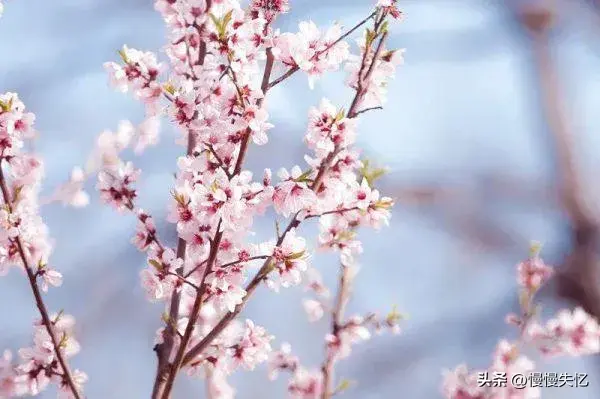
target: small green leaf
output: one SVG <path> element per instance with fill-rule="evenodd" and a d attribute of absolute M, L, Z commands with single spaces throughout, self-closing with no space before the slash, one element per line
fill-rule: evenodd
<path fill-rule="evenodd" d="M 393 205 L 393 201 L 390 199 L 386 200 L 380 200 L 375 203 L 374 206 L 375 209 L 390 209 Z"/>
<path fill-rule="evenodd" d="M 223 18 L 222 26 L 223 30 L 224 31 L 231 20 L 232 19 L 233 9 L 226 14 L 225 15 Z"/>
<path fill-rule="evenodd" d="M 388 31 L 389 26 L 389 22 L 386 20 L 381 26 L 379 32 L 380 33 L 387 33 Z"/>
<path fill-rule="evenodd" d="M 354 383 L 353 381 L 347 379 L 343 379 L 338 385 L 334 392 L 335 394 L 340 393 L 349 389 Z"/>
<path fill-rule="evenodd" d="M 175 93 L 175 87 L 170 83 L 165 83 L 163 87 L 166 92 L 172 95 L 176 94 Z"/>
<path fill-rule="evenodd" d="M 154 259 L 150 259 L 148 262 L 159 271 L 163 270 L 163 265 L 159 262 Z"/>
<path fill-rule="evenodd" d="M 17 186 L 14 191 L 14 196 L 13 201 L 18 201 L 19 195 L 21 194 L 23 187 L 24 186 Z"/>
<path fill-rule="evenodd" d="M 291 255 L 286 258 L 289 260 L 294 260 L 302 258 L 305 254 L 305 251 L 301 251 L 303 252 L 296 253 Z"/>
<path fill-rule="evenodd" d="M 65 348 L 67 343 L 68 337 L 67 333 L 65 332 L 62 333 L 61 339 L 58 346 L 61 348 Z"/>
<path fill-rule="evenodd" d="M 370 29 L 368 28 L 367 27 L 366 34 L 366 47 L 370 47 L 370 46 L 375 38 L 376 37 L 376 33 Z"/>
<path fill-rule="evenodd" d="M 64 313 L 64 311 L 65 310 L 61 309 L 56 316 L 53 322 L 53 324 L 56 324 L 60 318 L 61 318 Z"/>
<path fill-rule="evenodd" d="M 309 176 L 312 174 L 313 170 L 312 168 L 311 168 L 301 174 L 298 178 L 294 179 L 294 181 L 299 182 L 306 182 L 310 181 Z"/>
<path fill-rule="evenodd" d="M 122 49 L 118 51 L 118 53 L 121 58 L 125 64 L 129 64 L 130 61 L 127 56 L 124 50 L 125 49 Z"/>
<path fill-rule="evenodd" d="M 218 31 L 220 28 L 220 23 L 219 19 L 214 15 L 215 14 L 209 13 L 209 16 L 217 28 Z"/>
<path fill-rule="evenodd" d="M 535 257 L 539 256 L 540 253 L 542 248 L 542 243 L 538 241 L 532 241 L 530 244 L 530 257 L 534 258 Z"/>

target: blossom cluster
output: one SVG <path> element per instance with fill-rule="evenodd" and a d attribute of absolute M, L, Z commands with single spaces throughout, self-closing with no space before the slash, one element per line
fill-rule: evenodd
<path fill-rule="evenodd" d="M 68 182 L 56 190 L 50 200 L 77 207 L 90 203 L 83 186 L 89 176 L 97 176 L 96 188 L 103 202 L 122 213 L 132 214 L 138 220 L 132 243 L 146 255 L 147 265 L 140 272 L 141 283 L 150 302 L 164 302 L 163 326 L 158 329 L 154 344 L 159 363 L 152 398 L 169 398 L 179 369 L 206 379 L 211 398 L 230 398 L 236 393 L 226 380 L 236 369 L 250 370 L 272 358 L 272 335 L 252 320 L 238 321 L 237 316 L 260 284 L 275 291 L 304 284 L 317 296 L 303 303 L 313 322 L 331 310 L 335 328 L 325 338 L 325 370 L 350 354 L 351 346 L 386 328 L 397 333 L 399 316 L 395 311 L 382 320 L 374 314 L 345 316 L 343 312 L 362 248 L 357 235 L 360 227 L 381 228 L 389 223 L 393 199 L 380 194 L 373 184 L 376 176 L 355 145 L 359 115 L 385 102 L 386 85 L 402 58 L 402 51 L 387 50 L 388 19 L 401 17 L 394 0 L 378 1 L 370 15 L 349 31 L 337 24 L 324 30 L 311 21 L 300 22 L 298 32 L 280 32 L 274 25 L 278 16 L 291 10 L 287 0 L 252 0 L 246 9 L 236 0 L 155 0 L 155 9 L 164 17 L 169 43 L 164 47 L 165 63 L 155 53 L 124 46 L 119 52 L 120 60 L 104 63 L 111 85 L 145 104 L 146 117 L 138 126 L 123 120 L 115 131 L 102 131 L 85 167 L 74 167 Z M 42 173 L 41 160 L 20 152 L 24 140 L 32 137 L 33 114 L 25 113 L 15 94 L 0 96 L 0 151 L 11 172 L 10 183 L 2 178 L 5 207 L 0 212 L 0 272 L 15 264 L 23 267 L 44 291 L 61 283 L 61 275 L 47 265 L 50 252 L 46 229 L 38 215 L 37 189 Z M 305 142 L 308 148 L 304 166 L 294 165 L 279 169 L 275 177 L 269 168 L 258 174 L 245 169 L 244 160 L 251 145 L 266 145 L 273 128 L 267 108 L 267 91 L 299 71 L 307 75 L 311 89 L 319 77 L 345 68 L 349 74 L 347 83 L 355 95 L 347 111 L 325 99 L 309 111 Z M 72 337 L 72 318 L 61 314 L 52 319 L 43 311 L 41 325 L 36 325 L 35 348 L 20 351 L 24 365 L 13 365 L 7 354 L 0 370 L 8 396 L 26 393 L 35 394 L 54 379 L 65 393 L 78 398 L 85 374 L 66 370 L 65 359 L 76 353 L 79 347 Z M 153 217 L 138 206 L 136 184 L 142 172 L 123 156 L 128 148 L 138 155 L 159 141 L 160 119 L 169 119 L 179 131 L 186 155 L 179 157 L 167 218 L 177 231 L 177 243 L 174 247 L 161 240 Z M 338 252 L 343 278 L 334 304 L 311 262 L 311 242 L 302 235 L 301 224 L 315 218 L 320 230 L 316 246 L 322 250 Z M 272 368 L 294 372 L 287 391 L 294 397 L 332 396 L 330 371 L 310 371 L 295 362 L 293 367 L 272 364 Z M 256 219 L 271 209 L 288 224 L 284 229 L 278 224 L 273 239 L 254 243 L 251 232 Z M 368 23 L 356 57 L 346 37 Z"/>
<path fill-rule="evenodd" d="M 33 127 L 35 116 L 27 111 L 16 93 L 0 93 L 0 185 L 2 193 L 2 206 L 0 210 L 0 275 L 6 275 L 12 267 L 20 268 L 28 279 L 42 318 L 34 323 L 33 346 L 18 350 L 20 362 L 13 364 L 11 351 L 6 350 L 0 363 L 0 397 L 36 395 L 53 382 L 58 385 L 60 397 L 77 397 L 87 376 L 79 370 L 70 372 L 64 360 L 79 352 L 79 346 L 73 337 L 74 318 L 60 313 L 53 316 L 49 315 L 41 299 L 40 291 L 47 292 L 50 286 L 59 287 L 62 283 L 62 275 L 48 263 L 52 250 L 48 230 L 39 214 L 39 193 L 44 170 L 42 160 L 27 150 L 27 141 L 33 139 L 36 133 Z"/>
<path fill-rule="evenodd" d="M 373 41 L 360 49 L 360 71 L 354 71 L 350 62 L 348 85 L 356 91 L 352 107 L 346 111 L 326 100 L 310 111 L 305 141 L 310 151 L 305 158 L 307 165 L 279 169 L 276 181 L 270 168 L 257 178 L 243 166 L 250 144 L 265 145 L 274 126 L 269 120 L 266 95 L 269 89 L 299 70 L 308 75 L 310 87 L 325 73 L 339 70 L 346 61 L 353 60 L 343 28 L 337 24 L 323 31 L 312 22 L 301 22 L 297 33 L 280 32 L 272 27 L 278 15 L 289 11 L 288 1 L 254 0 L 246 10 L 236 0 L 156 1 L 155 6 L 167 24 L 169 44 L 164 49 L 169 63 L 161 63 L 153 53 L 124 46 L 120 52 L 121 60 L 104 64 L 112 84 L 118 91 L 129 92 L 146 104 L 148 118 L 168 117 L 178 129 L 187 155 L 180 157 L 167 219 L 176 226 L 179 240 L 175 249 L 160 242 L 153 218 L 135 205 L 137 170 L 123 160 L 118 171 L 100 167 L 98 188 L 105 201 L 120 210 L 131 210 L 139 220 L 133 243 L 147 255 L 148 266 L 141 271 L 142 284 L 150 301 L 166 301 L 165 326 L 158 330 L 156 344 L 159 361 L 179 363 L 192 374 L 200 374 L 210 381 L 209 385 L 227 398 L 226 377 L 241 365 L 248 369 L 267 359 L 271 349 L 267 339 L 258 344 L 244 338 L 262 329 L 251 322 L 241 324 L 232 321 L 260 282 L 275 291 L 300 284 L 315 270 L 310 267 L 309 245 L 298 229 L 303 220 L 317 218 L 321 227 L 319 248 L 340 251 L 342 264 L 350 268 L 362 248 L 354 232 L 362 225 L 378 228 L 389 222 L 392 199 L 379 194 L 362 173 L 366 169 L 355 144 L 358 115 L 377 98 L 380 106 L 385 100 L 385 84 L 401 59 L 402 51 L 383 51 L 388 16 L 397 17 L 395 1 L 379 5 L 365 22 L 374 22 L 368 32 Z M 271 207 L 281 217 L 290 219 L 288 226 L 270 241 L 248 242 L 254 221 Z M 339 346 L 345 354 L 367 326 L 384 325 L 371 316 L 352 318 L 331 337 L 327 346 Z M 270 79 L 276 70 L 283 70 L 279 78 Z M 253 268 L 259 268 L 252 278 L 248 274 Z M 315 310 L 323 304 L 315 300 Z"/>
<path fill-rule="evenodd" d="M 541 387 L 532 386 L 519 387 L 509 384 L 487 384 L 479 378 L 486 373 L 499 373 L 509 381 L 516 375 L 530 375 L 535 369 L 535 362 L 523 353 L 523 346 L 528 345 L 536 348 L 543 357 L 570 356 L 582 356 L 600 353 L 600 325 L 597 320 L 582 309 L 578 307 L 573 310 L 562 310 L 554 317 L 544 322 L 539 321 L 539 306 L 534 302 L 535 295 L 539 290 L 553 275 L 553 269 L 544 263 L 539 254 L 537 243 L 533 248 L 531 257 L 517 265 L 517 280 L 520 290 L 521 315 L 510 314 L 506 317 L 508 323 L 518 328 L 520 334 L 518 339 L 512 342 L 504 339 L 498 343 L 491 366 L 486 370 L 471 371 L 463 364 L 452 371 L 446 372 L 443 387 L 444 397 L 451 399 L 493 399 L 502 398 L 535 399 L 541 397 Z"/>

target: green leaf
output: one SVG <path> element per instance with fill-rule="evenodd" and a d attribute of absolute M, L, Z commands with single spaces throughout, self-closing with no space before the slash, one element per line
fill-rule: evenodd
<path fill-rule="evenodd" d="M 68 336 L 66 332 L 63 332 L 58 346 L 61 348 L 65 348 L 67 344 Z"/>
<path fill-rule="evenodd" d="M 218 31 L 220 28 L 220 22 L 214 14 L 210 13 L 209 12 L 209 16 L 217 28 Z"/>
<path fill-rule="evenodd" d="M 122 49 L 118 51 L 119 56 L 120 56 L 124 63 L 129 64 L 130 61 L 127 56 L 124 50 Z"/>
<path fill-rule="evenodd" d="M 19 196 L 22 191 L 23 187 L 24 186 L 18 186 L 15 188 L 13 201 L 18 201 Z"/>
<path fill-rule="evenodd" d="M 343 379 L 338 385 L 334 391 L 335 394 L 340 393 L 349 389 L 354 383 L 355 382 L 347 379 Z"/>
<path fill-rule="evenodd" d="M 530 244 L 530 257 L 534 258 L 535 257 L 539 256 L 540 253 L 542 248 L 542 243 L 538 241 L 532 241 Z"/>
<path fill-rule="evenodd" d="M 375 38 L 376 37 L 376 33 L 370 29 L 368 28 L 367 27 L 366 34 L 366 47 L 370 47 L 370 46 Z"/>
<path fill-rule="evenodd" d="M 289 260 L 294 260 L 302 258 L 305 254 L 305 251 L 301 251 L 303 252 L 296 253 L 291 255 L 286 258 Z"/>
<path fill-rule="evenodd" d="M 163 270 L 163 265 L 159 262 L 154 259 L 150 259 L 148 262 L 159 271 Z"/>
<path fill-rule="evenodd" d="M 298 178 L 294 179 L 294 181 L 299 182 L 306 182 L 310 180 L 309 177 L 312 174 L 313 170 L 312 168 L 311 168 L 301 174 Z"/>
<path fill-rule="evenodd" d="M 163 87 L 165 91 L 172 95 L 176 94 L 175 93 L 175 87 L 170 83 L 165 83 Z"/>
<path fill-rule="evenodd" d="M 389 26 L 389 22 L 386 20 L 381 26 L 379 32 L 382 33 L 387 33 L 388 31 Z"/>
<path fill-rule="evenodd" d="M 222 24 L 222 28 L 224 32 L 232 17 L 233 9 L 232 9 L 223 17 Z"/>

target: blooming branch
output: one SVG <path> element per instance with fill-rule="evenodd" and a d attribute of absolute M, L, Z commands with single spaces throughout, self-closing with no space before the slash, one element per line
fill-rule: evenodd
<path fill-rule="evenodd" d="M 18 265 L 25 271 L 41 320 L 34 325 L 34 347 L 24 348 L 19 351 L 23 363 L 17 366 L 9 366 L 12 354 L 5 352 L 4 358 L 8 363 L 3 367 L 9 369 L 8 376 L 0 386 L 0 395 L 5 396 L 23 395 L 27 394 L 36 395 L 52 381 L 58 384 L 63 395 L 79 399 L 82 385 L 88 378 L 85 374 L 77 370 L 71 372 L 65 359 L 79 352 L 79 346 L 72 336 L 73 317 L 61 313 L 55 316 L 50 315 L 44 302 L 41 291 L 47 292 L 49 285 L 56 286 L 62 285 L 62 275 L 47 264 L 52 249 L 47 236 L 47 228 L 39 215 L 38 197 L 40 184 L 43 174 L 43 164 L 39 158 L 22 151 L 26 140 L 34 138 L 33 123 L 36 117 L 31 113 L 25 112 L 25 106 L 14 92 L 0 95 L 0 186 L 3 202 L 0 212 L 0 274 L 7 274 L 10 265 Z M 5 169 L 10 172 L 11 181 L 6 174 Z"/>
<path fill-rule="evenodd" d="M 503 339 L 498 343 L 492 365 L 486 370 L 482 370 L 472 373 L 462 364 L 454 370 L 444 372 L 443 394 L 448 399 L 493 399 L 504 397 L 531 399 L 540 397 L 540 387 L 530 384 L 519 386 L 512 383 L 514 375 L 528 376 L 535 370 L 535 363 L 522 353 L 522 347 L 528 344 L 538 349 L 544 357 L 567 356 L 582 356 L 600 353 L 600 325 L 596 319 L 588 314 L 582 308 L 577 308 L 572 311 L 562 310 L 553 318 L 544 323 L 538 322 L 539 306 L 534 301 L 535 295 L 540 289 L 554 274 L 553 269 L 544 263 L 539 256 L 540 245 L 534 242 L 529 259 L 517 265 L 517 280 L 520 287 L 520 295 L 521 315 L 509 314 L 506 319 L 508 323 L 516 326 L 519 331 L 519 338 L 513 342 Z M 489 376 L 491 374 L 497 376 L 502 380 L 507 380 L 506 384 L 494 382 Z"/>

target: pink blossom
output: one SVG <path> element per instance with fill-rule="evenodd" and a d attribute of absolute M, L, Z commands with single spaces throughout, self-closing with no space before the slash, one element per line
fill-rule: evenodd
<path fill-rule="evenodd" d="M 326 72 L 336 71 L 339 67 L 348 57 L 349 53 L 349 46 L 345 41 L 341 41 L 335 45 L 332 44 L 342 35 L 341 26 L 335 25 L 322 33 L 313 21 L 304 21 L 299 24 L 299 31 L 297 34 L 289 33 L 284 33 L 276 37 L 274 42 L 276 46 L 274 53 L 275 57 L 286 65 L 292 67 L 297 67 L 308 74 L 310 88 L 314 87 L 314 80 Z"/>
<path fill-rule="evenodd" d="M 272 20 L 279 14 L 287 13 L 290 9 L 288 0 L 252 0 L 251 5 L 251 10 L 262 13 L 268 21 Z"/>
<path fill-rule="evenodd" d="M 155 116 L 151 116 L 146 119 L 138 126 L 137 133 L 135 137 L 136 142 L 135 144 L 134 151 L 139 154 L 143 152 L 148 146 L 152 146 L 157 144 L 159 139 L 160 119 Z"/>
<path fill-rule="evenodd" d="M 324 313 L 323 304 L 318 301 L 310 299 L 305 299 L 303 302 L 304 309 L 308 316 L 309 322 L 314 322 L 319 320 L 323 317 Z"/>
<path fill-rule="evenodd" d="M 47 292 L 50 285 L 56 287 L 62 286 L 62 274 L 59 272 L 48 267 L 49 266 L 39 267 L 37 273 L 42 279 L 42 283 L 41 285 L 42 291 Z"/>
<path fill-rule="evenodd" d="M 316 199 L 314 192 L 308 186 L 306 182 L 302 180 L 303 173 L 298 166 L 294 166 L 290 173 L 285 169 L 281 169 L 278 174 L 282 182 L 275 186 L 275 190 L 273 196 L 273 204 L 276 211 L 286 217 L 303 209 L 310 207 L 315 203 Z"/>
<path fill-rule="evenodd" d="M 597 320 L 591 316 L 581 308 L 577 307 L 573 311 L 563 310 L 558 313 L 555 318 L 548 320 L 545 325 L 534 323 L 530 325 L 527 331 L 529 337 L 534 344 L 538 345 L 544 354 L 551 356 L 565 355 L 572 356 L 578 356 L 591 355 L 600 352 L 600 326 Z"/>
<path fill-rule="evenodd" d="M 83 187 L 86 178 L 85 173 L 80 167 L 74 167 L 72 170 L 69 181 L 57 188 L 54 194 L 49 201 L 60 201 L 65 205 L 69 205 L 75 207 L 84 207 L 88 205 L 90 199 L 88 194 L 84 191 Z"/>
<path fill-rule="evenodd" d="M 288 233 L 280 246 L 275 247 L 272 258 L 273 263 L 279 277 L 279 281 L 269 280 L 268 283 L 273 290 L 278 290 L 279 286 L 288 287 L 300 284 L 302 277 L 302 273 L 306 271 L 308 267 L 306 260 L 306 243 L 305 239 L 296 235 L 296 229 L 291 229 Z"/>
<path fill-rule="evenodd" d="M 298 368 L 299 364 L 299 360 L 296 356 L 292 355 L 291 349 L 291 345 L 288 343 L 282 343 L 280 350 L 271 353 L 270 358 L 268 364 L 269 371 L 268 376 L 270 380 L 275 380 L 277 377 L 280 371 L 289 371 L 293 373 Z"/>
<path fill-rule="evenodd" d="M 546 265 L 542 259 L 538 256 L 534 256 L 518 264 L 517 268 L 518 284 L 529 291 L 534 292 L 550 278 L 551 278 L 554 272 L 552 268 Z"/>
<path fill-rule="evenodd" d="M 252 370 L 259 364 L 267 361 L 271 350 L 270 342 L 273 338 L 273 336 L 269 335 L 263 327 L 257 326 L 250 320 L 246 320 L 244 333 L 237 344 L 233 347 L 233 360 L 235 364 L 238 364 L 248 370 Z"/>

